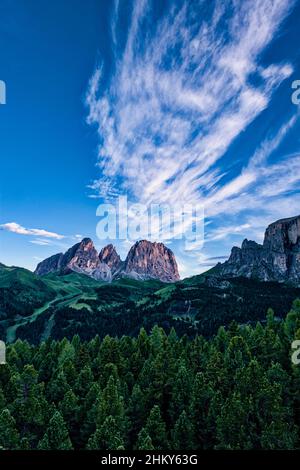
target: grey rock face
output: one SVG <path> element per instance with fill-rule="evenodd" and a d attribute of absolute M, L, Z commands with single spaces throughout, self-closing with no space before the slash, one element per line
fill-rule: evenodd
<path fill-rule="evenodd" d="M 55 255 L 38 264 L 35 274 L 39 275 L 43 275 L 54 272 L 58 272 L 62 274 L 67 274 L 71 272 L 75 272 L 88 275 L 100 280 L 111 280 L 111 274 L 110 270 L 106 264 L 100 262 L 97 250 L 95 248 L 93 242 L 90 238 L 84 238 L 81 242 L 76 244 L 72 247 L 64 254 Z"/>
<path fill-rule="evenodd" d="M 64 255 L 61 262 L 61 270 L 63 273 L 67 273 L 71 271 L 82 273 L 88 272 L 89 273 L 98 268 L 100 263 L 97 250 L 95 248 L 93 242 L 90 238 L 85 238 L 79 243 L 78 243 L 69 249 Z"/>
<path fill-rule="evenodd" d="M 123 263 L 115 248 L 112 244 L 110 244 L 101 249 L 101 250 L 99 254 L 99 258 L 100 262 L 105 264 L 110 268 L 112 275 L 119 271 L 123 267 Z"/>
<path fill-rule="evenodd" d="M 95 269 L 89 272 L 86 271 L 81 273 L 86 274 L 87 274 L 94 278 L 95 279 L 100 281 L 100 280 L 108 282 L 111 282 L 113 278 L 111 270 L 107 264 L 103 263 L 99 263 L 98 267 Z"/>
<path fill-rule="evenodd" d="M 63 253 L 59 253 L 57 254 L 52 256 L 39 263 L 34 273 L 40 276 L 50 273 L 59 271 L 61 266 L 61 262 L 63 257 Z"/>
<path fill-rule="evenodd" d="M 180 279 L 176 260 L 173 252 L 162 243 L 153 243 L 146 240 L 142 240 L 135 243 L 129 252 L 125 261 L 124 274 L 135 279 L 159 279 L 164 282 L 175 282 Z"/>
<path fill-rule="evenodd" d="M 279 220 L 269 225 L 266 230 L 263 245 L 258 244 L 252 241 L 245 240 L 240 248 L 233 246 L 229 260 L 219 266 L 219 274 L 226 276 L 242 276 L 250 278 L 252 277 L 264 281 L 269 281 L 290 282 L 296 285 L 300 285 L 300 216 Z"/>
<path fill-rule="evenodd" d="M 101 250 L 99 255 L 92 241 L 89 237 L 84 239 L 72 247 L 64 254 L 61 253 L 53 256 L 39 263 L 34 274 L 41 275 L 45 275 L 49 273 L 57 272 L 64 274 L 75 272 L 91 276 L 95 279 L 110 282 L 114 279 L 119 278 L 124 276 L 142 280 L 151 279 L 158 279 L 164 282 L 173 282 L 179 280 L 179 276 L 177 264 L 173 252 L 161 243 L 152 243 L 145 240 L 137 242 L 130 250 L 125 261 L 121 260 L 113 245 L 108 245 Z"/>

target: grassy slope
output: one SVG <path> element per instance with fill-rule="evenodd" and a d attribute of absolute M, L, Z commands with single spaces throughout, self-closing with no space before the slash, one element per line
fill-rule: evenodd
<path fill-rule="evenodd" d="M 50 300 L 55 297 L 55 291 L 44 281 L 36 276 L 30 271 L 22 268 L 12 267 L 6 267 L 2 265 L 0 267 L 0 315 L 1 319 L 10 318 L 16 315 L 28 315 L 33 309 L 43 305 L 48 300 Z"/>
<path fill-rule="evenodd" d="M 34 326 L 37 335 L 42 335 L 50 317 L 57 330 L 61 328 L 62 333 L 77 324 L 79 333 L 89 330 L 97 332 L 108 327 L 111 320 L 125 327 L 132 325 L 133 331 L 144 325 L 149 327 L 153 324 L 166 322 L 172 326 L 178 325 L 180 332 L 188 331 L 209 335 L 221 325 L 227 324 L 234 318 L 240 323 L 265 319 L 266 310 L 270 307 L 274 308 L 276 315 L 281 316 L 289 309 L 293 300 L 300 295 L 300 289 L 274 283 L 261 283 L 257 281 L 244 279 L 230 279 L 227 286 L 207 285 L 207 276 L 215 274 L 215 270 L 183 280 L 175 284 L 165 284 L 156 280 L 140 281 L 127 278 L 123 278 L 110 284 L 93 280 L 87 276 L 75 273 L 62 276 L 51 274 L 41 278 L 22 268 L 7 268 L 0 264 L 0 312 L 2 319 L 0 326 L 11 328 L 17 321 L 17 327 L 13 331 L 25 337 Z M 7 317 L 11 320 L 9 325 L 4 321 Z"/>

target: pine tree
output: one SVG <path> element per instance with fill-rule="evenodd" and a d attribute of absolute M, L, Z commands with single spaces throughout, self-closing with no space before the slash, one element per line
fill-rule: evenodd
<path fill-rule="evenodd" d="M 128 411 L 128 415 L 130 423 L 129 438 L 131 442 L 136 442 L 137 436 L 142 426 L 146 419 L 147 414 L 147 410 L 145 406 L 145 397 L 139 385 L 135 384 L 133 388 L 131 397 L 129 402 Z"/>
<path fill-rule="evenodd" d="M 103 424 L 105 420 L 108 416 L 112 416 L 114 419 L 120 431 L 122 436 L 126 429 L 127 425 L 127 420 L 125 415 L 124 402 L 123 398 L 119 392 L 119 381 L 112 375 L 109 379 L 107 385 L 100 396 L 97 408 L 97 413 L 96 420 L 97 428 L 100 429 Z"/>
<path fill-rule="evenodd" d="M 224 353 L 227 348 L 228 344 L 228 336 L 224 327 L 222 325 L 218 330 L 218 332 L 214 340 L 214 344 L 215 343 L 218 350 L 219 351 L 222 353 Z"/>
<path fill-rule="evenodd" d="M 53 371 L 55 370 L 56 364 L 54 355 L 50 352 L 45 353 L 44 357 L 43 355 L 42 357 L 39 368 L 39 380 L 48 383 L 53 376 Z"/>
<path fill-rule="evenodd" d="M 73 443 L 80 443 L 80 428 L 79 413 L 80 409 L 77 397 L 72 390 L 67 392 L 64 398 L 59 404 L 59 409 L 66 423 L 69 430 L 70 437 Z"/>
<path fill-rule="evenodd" d="M 236 372 L 240 369 L 245 367 L 249 363 L 251 356 L 249 348 L 246 342 L 243 337 L 239 336 L 233 336 L 230 341 L 225 353 L 225 364 L 229 377 L 233 379 Z"/>
<path fill-rule="evenodd" d="M 20 440 L 20 450 L 30 450 L 30 444 L 28 438 L 24 437 Z"/>
<path fill-rule="evenodd" d="M 88 349 L 85 343 L 79 343 L 79 348 L 76 347 L 76 343 L 75 346 L 72 342 L 72 346 L 74 347 L 75 353 L 75 367 L 78 372 L 80 372 L 84 367 L 89 365 L 91 361 L 90 358 L 89 354 Z"/>
<path fill-rule="evenodd" d="M 178 338 L 174 328 L 167 337 L 160 327 L 154 327 L 149 337 L 143 328 L 137 338 L 125 337 L 83 342 L 76 335 L 71 343 L 67 340 L 56 341 L 48 339 L 36 347 L 20 340 L 7 348 L 8 365 L 0 368 L 0 449 L 69 449 L 74 448 L 160 450 L 245 449 L 294 449 L 299 447 L 300 407 L 300 368 L 291 362 L 291 340 L 300 339 L 300 301 L 296 301 L 285 321 L 279 321 L 269 309 L 266 323 L 241 327 L 235 322 L 228 329 L 220 328 L 216 336 L 208 339 L 198 336 L 193 339 L 186 336 Z M 176 287 L 178 296 L 182 296 L 182 289 Z"/>
<path fill-rule="evenodd" d="M 11 415 L 9 409 L 3 409 L 0 415 L 0 448 L 7 450 L 13 450 L 18 449 L 19 445 L 19 434 L 16 428 L 16 424 L 15 420 Z"/>
<path fill-rule="evenodd" d="M 83 398 L 88 392 L 94 380 L 94 378 L 91 369 L 89 365 L 85 365 L 79 374 L 75 384 L 74 390 L 77 395 L 82 397 Z"/>
<path fill-rule="evenodd" d="M 71 450 L 72 446 L 67 427 L 63 418 L 60 412 L 56 411 L 50 420 L 48 428 L 43 438 L 40 443 L 39 449 L 64 450 Z"/>
<path fill-rule="evenodd" d="M 75 383 L 77 379 L 78 374 L 77 373 L 74 363 L 71 359 L 66 359 L 63 364 L 62 369 L 66 379 L 68 385 L 72 388 L 76 387 L 75 386 Z"/>
<path fill-rule="evenodd" d="M 300 329 L 300 299 L 296 299 L 293 303 L 292 309 L 288 314 L 285 320 L 284 325 L 284 330 L 287 337 L 290 342 L 294 340 L 295 338 L 295 334 L 298 329 Z"/>
<path fill-rule="evenodd" d="M 190 420 L 185 411 L 182 411 L 175 425 L 174 429 L 172 433 L 172 445 L 173 449 L 178 450 L 193 450 L 193 435 L 192 426 Z"/>
<path fill-rule="evenodd" d="M 166 376 L 167 372 L 166 361 L 166 356 L 163 351 L 154 356 L 152 354 L 149 359 L 145 361 L 141 372 L 139 378 L 139 383 L 141 387 L 145 392 L 146 407 L 149 410 L 153 404 L 158 404 L 159 406 L 163 406 L 163 404 L 166 400 L 164 395 L 166 391 L 165 384 L 166 386 Z"/>
<path fill-rule="evenodd" d="M 153 445 L 156 450 L 163 450 L 168 449 L 168 445 L 166 427 L 165 423 L 162 418 L 159 406 L 155 405 L 152 409 L 146 423 L 145 429 L 150 437 L 152 441 Z"/>
<path fill-rule="evenodd" d="M 215 390 L 219 390 L 221 392 L 228 392 L 229 386 L 232 378 L 228 376 L 226 368 L 224 362 L 224 355 L 215 348 L 215 346 L 210 346 L 208 353 L 208 358 L 205 369 L 207 373 L 205 373 L 207 380 Z"/>
<path fill-rule="evenodd" d="M 27 341 L 25 340 L 23 341 L 19 339 L 14 343 L 14 347 L 17 354 L 21 362 L 20 366 L 22 367 L 23 366 L 31 363 L 32 352 L 31 351 L 31 347 Z"/>
<path fill-rule="evenodd" d="M 37 384 L 38 374 L 32 365 L 25 365 L 23 370 L 17 380 L 18 384 L 16 398 L 13 403 L 14 409 L 14 415 L 18 426 L 22 434 L 22 435 L 29 431 L 35 435 L 39 434 L 39 430 L 44 424 L 44 415 L 45 409 L 42 407 L 45 406 L 45 401 L 41 395 L 43 392 L 40 385 Z"/>
<path fill-rule="evenodd" d="M 158 355 L 158 354 L 162 353 L 167 338 L 163 329 L 156 325 L 152 329 L 150 337 L 150 349 L 153 355 Z"/>
<path fill-rule="evenodd" d="M 138 350 L 141 356 L 144 360 L 148 357 L 150 349 L 150 341 L 148 336 L 144 328 L 141 328 L 137 340 L 137 344 Z"/>
<path fill-rule="evenodd" d="M 174 424 L 177 418 L 188 406 L 191 400 L 191 379 L 190 374 L 187 369 L 183 360 L 179 365 L 178 371 L 175 377 L 172 389 L 171 397 L 170 416 Z"/>
<path fill-rule="evenodd" d="M 43 437 L 38 443 L 37 449 L 40 450 L 52 450 L 49 441 L 48 435 L 46 432 Z"/>
<path fill-rule="evenodd" d="M 276 420 L 264 426 L 261 435 L 260 444 L 263 449 L 272 450 L 288 450 L 294 449 L 297 444 L 298 439 L 297 432 L 297 427 L 287 422 L 280 420 Z"/>
<path fill-rule="evenodd" d="M 293 406 L 295 419 L 295 423 L 300 429 L 300 373 L 300 365 L 298 364 L 292 364 L 292 377 L 291 386 L 290 391 L 291 389 L 291 397 L 293 401 Z M 300 340 L 300 329 L 298 329 L 295 335 L 295 340 Z"/>
<path fill-rule="evenodd" d="M 105 420 L 102 426 L 100 426 L 90 438 L 88 442 L 87 449 L 92 450 L 115 450 L 123 448 L 124 444 L 120 431 L 115 419 L 111 416 L 108 416 Z"/>
<path fill-rule="evenodd" d="M 97 383 L 93 383 L 83 402 L 83 403 L 79 410 L 78 416 L 78 420 L 81 424 L 80 438 L 82 444 L 86 445 L 88 438 L 95 432 L 96 428 L 96 423 L 98 411 L 102 397 L 102 392 L 100 387 Z"/>
<path fill-rule="evenodd" d="M 138 438 L 135 446 L 135 450 L 154 450 L 154 445 L 153 447 L 152 441 L 150 437 L 145 428 L 142 428 L 138 435 Z"/>
<path fill-rule="evenodd" d="M 69 423 L 72 422 L 76 421 L 76 417 L 79 409 L 78 404 L 78 399 L 72 390 L 69 390 L 66 394 L 63 399 L 59 404 L 59 409 L 65 421 Z"/>
<path fill-rule="evenodd" d="M 1 384 L 0 385 L 0 411 L 4 409 L 5 407 L 6 402 L 3 390 Z"/>
<path fill-rule="evenodd" d="M 46 394 L 48 401 L 52 402 L 57 403 L 63 399 L 65 395 L 70 389 L 70 387 L 67 381 L 64 373 L 61 369 L 55 376 L 55 377 L 50 380 L 49 385 L 46 390 Z"/>
<path fill-rule="evenodd" d="M 65 338 L 61 343 L 61 349 L 60 353 L 58 357 L 58 364 L 60 367 L 64 365 L 67 362 L 73 361 L 75 357 L 75 349 L 73 345 Z"/>
<path fill-rule="evenodd" d="M 236 450 L 240 449 L 247 450 L 252 448 L 252 444 L 249 435 L 251 431 L 248 420 L 247 403 L 242 401 L 239 393 L 235 392 L 226 400 L 222 408 L 220 416 L 217 419 L 217 435 L 218 443 L 216 447 L 219 449 Z"/>
<path fill-rule="evenodd" d="M 117 369 L 118 373 L 121 373 L 123 369 L 123 359 L 120 353 L 119 345 L 119 341 L 107 335 L 103 340 L 100 347 L 99 352 L 99 360 L 100 358 L 99 364 L 100 370 L 104 369 L 105 365 L 110 363 L 115 365 Z"/>
<path fill-rule="evenodd" d="M 120 384 L 118 370 L 117 366 L 113 363 L 106 363 L 104 367 L 101 368 L 101 374 L 99 378 L 99 382 L 101 387 L 104 389 L 108 382 L 110 377 L 113 376 L 115 381 L 119 386 Z"/>
<path fill-rule="evenodd" d="M 213 444 L 213 438 L 214 430 L 210 426 L 210 421 L 209 412 L 214 396 L 214 392 L 211 386 L 205 382 L 205 378 L 203 372 L 197 373 L 194 381 L 189 411 L 191 419 L 193 436 L 192 440 L 194 449 L 203 449 L 211 447 Z"/>

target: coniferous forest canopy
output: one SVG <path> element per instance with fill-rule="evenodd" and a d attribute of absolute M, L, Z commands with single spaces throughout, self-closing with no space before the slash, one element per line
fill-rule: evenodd
<path fill-rule="evenodd" d="M 143 328 L 137 337 L 124 336 L 120 338 L 107 336 L 102 340 L 97 336 L 89 341 L 82 341 L 76 334 L 71 341 L 65 338 L 59 341 L 49 339 L 37 345 L 31 345 L 26 341 L 18 340 L 7 348 L 7 364 L 0 367 L 0 445 L 2 449 L 97 449 L 106 450 L 125 449 L 148 450 L 170 449 L 179 450 L 227 449 L 300 449 L 300 367 L 291 362 L 291 341 L 300 338 L 300 301 L 296 300 L 284 321 L 276 318 L 272 310 L 268 310 L 266 323 L 240 326 L 233 321 L 228 328 L 220 327 L 217 334 L 209 339 L 199 336 L 190 339 L 185 335 L 179 338 L 173 328 L 167 335 L 161 327 L 155 325 L 149 336 Z"/>

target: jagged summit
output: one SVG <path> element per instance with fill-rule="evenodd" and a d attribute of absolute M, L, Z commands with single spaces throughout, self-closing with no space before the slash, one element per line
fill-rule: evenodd
<path fill-rule="evenodd" d="M 158 278 L 165 282 L 173 282 L 180 279 L 176 260 L 173 252 L 162 243 L 152 242 L 146 240 L 142 240 L 135 243 L 131 248 L 127 256 L 125 263 L 125 273 L 137 278 Z"/>
<path fill-rule="evenodd" d="M 124 262 L 122 261 L 114 246 L 110 244 L 101 249 L 99 255 L 91 238 L 84 238 L 81 242 L 74 245 L 64 254 L 60 253 L 52 256 L 39 263 L 34 273 L 41 276 L 53 272 L 57 272 L 65 274 L 73 271 L 88 275 L 96 279 L 110 281 L 116 278 L 124 276 L 142 280 L 153 279 L 158 279 L 164 282 L 174 282 L 180 280 L 176 260 L 173 252 L 162 243 L 151 242 L 146 240 L 142 240 L 135 243 L 129 252 Z"/>
<path fill-rule="evenodd" d="M 118 271 L 120 270 L 123 265 L 123 263 L 115 248 L 112 244 L 110 244 L 101 249 L 101 250 L 99 254 L 99 258 L 100 262 L 106 264 L 111 270 L 112 274 L 114 274 Z"/>
<path fill-rule="evenodd" d="M 244 240 L 242 244 L 241 248 L 233 247 L 228 261 L 219 266 L 219 274 L 226 276 L 242 276 L 267 281 L 290 282 L 296 285 L 300 285 L 300 215 L 295 217 L 285 218 L 272 223 L 268 226 L 265 232 L 264 241 L 262 245 L 252 241 Z"/>

